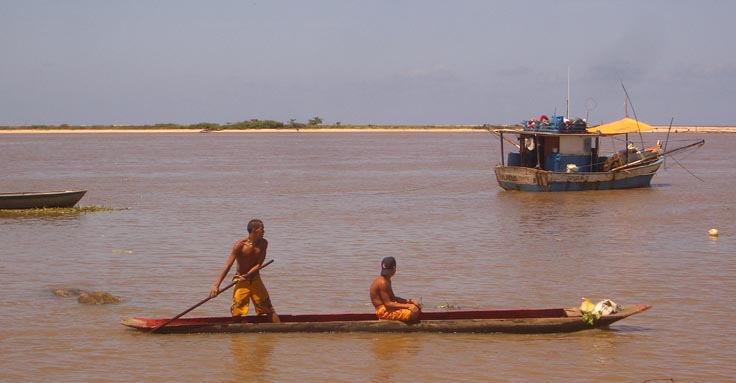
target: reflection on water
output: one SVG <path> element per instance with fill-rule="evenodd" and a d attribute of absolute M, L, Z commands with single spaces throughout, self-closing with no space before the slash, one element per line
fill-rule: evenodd
<path fill-rule="evenodd" d="M 271 362 L 274 349 L 274 344 L 277 340 L 273 337 L 265 334 L 260 334 L 256 336 L 249 334 L 234 334 L 229 337 L 231 356 L 231 362 L 229 370 L 233 371 L 233 377 L 242 377 L 242 379 L 256 379 L 262 382 L 269 375 L 266 373 L 272 369 Z"/>
<path fill-rule="evenodd" d="M 405 373 L 413 368 L 418 368 L 417 356 L 421 348 L 421 339 L 415 336 L 398 334 L 382 334 L 371 339 L 373 357 L 375 362 L 372 365 L 372 371 L 371 382 L 387 382 L 396 381 L 396 376 L 397 372 L 401 372 Z"/>

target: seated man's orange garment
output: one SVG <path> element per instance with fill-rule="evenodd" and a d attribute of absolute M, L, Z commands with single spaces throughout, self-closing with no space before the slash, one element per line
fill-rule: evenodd
<path fill-rule="evenodd" d="M 387 320 L 395 320 L 407 322 L 413 320 L 412 316 L 413 312 L 408 309 L 400 309 L 391 311 L 387 310 L 385 306 L 383 305 L 376 308 L 376 314 L 378 319 Z"/>

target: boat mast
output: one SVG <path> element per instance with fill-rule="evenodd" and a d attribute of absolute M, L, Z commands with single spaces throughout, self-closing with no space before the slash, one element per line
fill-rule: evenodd
<path fill-rule="evenodd" d="M 570 117 L 570 106 L 569 108 L 570 100 L 570 67 L 568 64 L 567 79 L 567 92 L 566 111 L 566 118 L 569 119 Z"/>

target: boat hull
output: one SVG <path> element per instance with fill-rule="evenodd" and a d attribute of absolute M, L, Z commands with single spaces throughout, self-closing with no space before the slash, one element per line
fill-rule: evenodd
<path fill-rule="evenodd" d="M 627 189 L 634 188 L 649 187 L 652 179 L 664 161 L 664 156 L 653 162 L 621 170 L 605 172 L 577 172 L 571 173 L 547 171 L 540 169 L 525 167 L 497 165 L 495 169 L 496 178 L 500 187 L 506 190 L 545 192 L 603 190 Z"/>
<path fill-rule="evenodd" d="M 72 207 L 79 202 L 86 192 L 85 189 L 80 191 L 64 191 L 42 192 L 12 193 L 0 193 L 0 209 L 22 209 L 45 208 L 59 208 Z"/>
<path fill-rule="evenodd" d="M 239 317 L 222 317 L 178 319 L 158 329 L 156 333 L 289 333 L 297 332 L 328 333 L 366 332 L 371 333 L 409 333 L 420 332 L 443 333 L 518 333 L 522 334 L 543 333 L 565 333 L 605 327 L 629 316 L 634 315 L 649 309 L 651 305 L 635 305 L 596 320 L 592 326 L 583 320 L 579 309 L 504 310 L 429 312 L 423 312 L 418 323 L 409 324 L 398 321 L 377 320 L 374 314 L 280 315 L 282 323 L 268 323 L 261 317 L 250 316 L 245 320 Z M 137 330 L 149 332 L 168 320 L 166 319 L 127 318 L 120 323 Z"/>

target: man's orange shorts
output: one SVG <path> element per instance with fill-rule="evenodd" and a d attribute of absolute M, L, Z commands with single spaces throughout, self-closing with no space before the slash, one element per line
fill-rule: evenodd
<path fill-rule="evenodd" d="M 239 281 L 235 286 L 233 294 L 233 302 L 231 308 L 231 312 L 232 316 L 244 316 L 248 314 L 250 301 L 252 299 L 257 315 L 261 315 L 270 314 L 275 312 L 268 293 L 259 275 L 251 279 Z"/>

